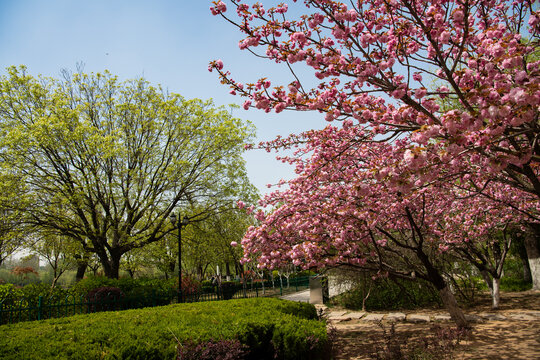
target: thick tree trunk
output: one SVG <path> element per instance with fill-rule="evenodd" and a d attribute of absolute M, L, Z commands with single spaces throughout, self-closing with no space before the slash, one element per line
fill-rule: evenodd
<path fill-rule="evenodd" d="M 497 309 L 499 308 L 500 300 L 500 278 L 497 278 L 493 277 L 491 292 L 492 294 L 492 307 L 493 309 Z"/>
<path fill-rule="evenodd" d="M 458 304 L 453 293 L 452 293 L 447 285 L 441 289 L 438 289 L 441 299 L 444 305 L 448 311 L 452 319 L 456 324 L 460 328 L 469 328 L 469 325 L 462 310 L 461 309 Z"/>
<path fill-rule="evenodd" d="M 523 273 L 523 280 L 526 282 L 532 282 L 532 276 L 530 266 L 527 258 L 526 256 L 524 260 L 522 257 Z"/>
<path fill-rule="evenodd" d="M 519 256 L 522 263 L 523 271 L 523 280 L 527 282 L 532 282 L 532 279 L 531 272 L 527 255 L 527 253 L 524 242 L 523 236 L 518 236 L 513 242 L 514 245 L 517 251 L 516 251 Z"/>
<path fill-rule="evenodd" d="M 199 278 L 199 279 L 203 279 L 204 273 L 203 274 L 203 269 L 202 265 L 198 265 L 197 268 L 197 274 Z"/>
<path fill-rule="evenodd" d="M 226 271 L 226 276 L 228 281 L 229 281 L 231 276 L 230 265 L 227 261 L 225 265 Z"/>
<path fill-rule="evenodd" d="M 75 279 L 75 283 L 83 279 L 87 268 L 88 266 L 88 255 L 83 255 L 85 256 L 75 255 L 76 262 L 77 260 L 77 267 Z"/>
<path fill-rule="evenodd" d="M 527 254 L 532 280 L 534 290 L 540 290 L 540 223 L 531 223 L 529 225 L 531 231 L 526 232 L 524 242 Z"/>
<path fill-rule="evenodd" d="M 111 252 L 110 257 L 104 256 L 99 256 L 104 272 L 106 277 L 113 279 L 118 279 L 119 277 L 120 264 L 121 254 L 117 252 Z"/>
<path fill-rule="evenodd" d="M 459 306 L 451 290 L 437 268 L 432 263 L 429 258 L 420 247 L 416 249 L 416 253 L 419 259 L 425 267 L 429 280 L 439 292 L 442 302 L 448 311 L 452 319 L 459 328 L 468 328 L 470 327 L 463 312 Z"/>

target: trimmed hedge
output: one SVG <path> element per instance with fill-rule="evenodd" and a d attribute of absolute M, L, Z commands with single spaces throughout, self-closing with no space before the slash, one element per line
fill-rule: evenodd
<path fill-rule="evenodd" d="M 176 338 L 183 344 L 204 344 L 212 341 L 237 340 L 248 348 L 246 359 L 329 359 L 329 342 L 325 323 L 318 321 L 314 305 L 270 298 L 252 298 L 213 302 L 181 304 L 150 308 L 73 316 L 68 318 L 54 319 L 0 326 L 0 359 L 11 359 L 174 359 L 176 355 Z"/>

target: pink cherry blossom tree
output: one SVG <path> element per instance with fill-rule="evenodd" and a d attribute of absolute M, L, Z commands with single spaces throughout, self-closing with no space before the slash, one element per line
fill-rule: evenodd
<path fill-rule="evenodd" d="M 217 71 L 223 83 L 228 84 L 232 93 L 245 97 L 244 108 L 254 107 L 267 112 L 289 109 L 301 111 L 319 111 L 329 122 L 341 121 L 345 130 L 377 134 L 377 141 L 387 141 L 386 153 L 403 155 L 402 169 L 389 168 L 373 163 L 372 178 L 361 182 L 374 195 L 381 184 L 376 175 L 383 179 L 392 174 L 394 189 L 429 189 L 428 183 L 451 177 L 453 191 L 474 191 L 481 194 L 484 201 L 507 206 L 515 220 L 538 224 L 538 202 L 540 195 L 538 129 L 540 94 L 540 63 L 537 59 L 540 25 L 538 6 L 532 0 L 442 0 L 426 1 L 404 0 L 372 0 L 356 1 L 308 0 L 266 8 L 260 2 L 250 5 L 240 0 L 228 0 L 229 7 L 222 0 L 214 2 L 211 11 L 236 26 L 245 37 L 238 43 L 240 48 L 282 65 L 291 75 L 291 82 L 284 84 L 272 84 L 271 79 L 264 78 L 245 83 L 235 80 L 220 59 L 211 63 L 208 70 Z M 303 182 L 307 188 L 293 187 L 297 193 L 310 192 L 310 199 L 321 199 L 329 191 Z M 540 257 L 529 257 L 536 288 L 540 286 Z M 355 167 L 351 165 L 345 173 L 330 174 L 346 184 L 355 176 Z M 294 146 L 300 139 L 291 136 L 287 141 L 280 139 L 269 146 L 279 148 Z M 276 216 L 296 202 L 293 191 L 275 211 Z M 497 198 L 501 191 L 490 191 L 493 182 L 505 187 L 514 198 Z M 304 213 L 324 210 L 308 200 Z M 386 207 L 401 206 L 397 198 L 385 198 Z M 318 83 L 313 87 L 313 79 L 299 77 L 307 70 L 312 72 Z M 351 135 L 352 147 L 363 140 Z M 431 170 L 442 165 L 448 170 L 443 173 Z M 540 231 L 532 233 L 530 244 L 540 236 Z M 441 106 L 442 102 L 458 104 L 454 107 Z M 413 182 L 407 181 L 410 174 L 416 174 Z M 345 196 L 331 206 L 347 201 Z M 400 207 L 403 221 L 409 219 Z M 298 162 L 300 172 L 307 165 Z M 265 224 L 274 218 L 264 216 Z M 413 234 L 415 227 L 407 220 Z M 305 254 L 313 257 L 313 249 Z M 528 205 L 521 203 L 526 197 Z"/>
<path fill-rule="evenodd" d="M 305 144 L 297 149 L 297 154 L 310 153 L 308 160 L 301 156 L 285 159 L 296 166 L 297 177 L 288 184 L 288 188 L 268 194 L 259 204 L 271 208 L 270 212 L 259 210 L 256 215 L 261 224 L 248 230 L 242 244 L 245 254 L 244 261 L 250 262 L 255 256 L 260 268 L 277 268 L 289 263 L 306 268 L 316 268 L 345 266 L 378 272 L 382 276 L 390 276 L 409 279 L 416 277 L 429 281 L 439 292 L 443 302 L 458 325 L 467 327 L 467 322 L 441 273 L 442 258 L 449 251 L 488 240 L 490 231 L 495 228 L 527 217 L 531 195 L 527 196 L 520 190 L 494 182 L 486 185 L 484 192 L 500 200 L 495 202 L 488 197 L 454 186 L 456 182 L 465 184 L 471 175 L 465 172 L 452 173 L 442 167 L 422 168 L 411 172 L 411 161 L 434 156 L 426 152 L 411 155 L 405 139 L 396 140 L 397 145 L 376 141 L 358 127 L 343 129 L 329 126 L 321 131 L 311 131 L 291 141 Z M 287 146 L 288 139 L 280 141 L 281 146 Z M 519 205 L 517 211 L 507 204 Z M 274 141 L 267 146 L 276 146 Z"/>

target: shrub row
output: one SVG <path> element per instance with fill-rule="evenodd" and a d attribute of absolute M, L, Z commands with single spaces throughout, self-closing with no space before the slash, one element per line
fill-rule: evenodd
<path fill-rule="evenodd" d="M 0 300 L 5 305 L 17 303 L 22 300 L 26 303 L 35 304 L 40 296 L 49 303 L 61 303 L 65 301 L 67 297 L 78 299 L 85 299 L 91 294 L 99 289 L 112 288 L 118 288 L 125 297 L 132 298 L 167 297 L 172 291 L 176 291 L 177 285 L 177 279 L 133 279 L 129 278 L 111 279 L 104 277 L 88 277 L 75 284 L 72 288 L 66 290 L 60 287 L 55 287 L 53 290 L 49 285 L 42 283 L 30 284 L 23 287 L 18 287 L 11 284 L 6 284 L 0 285 Z"/>
<path fill-rule="evenodd" d="M 189 347 L 199 344 L 215 344 L 234 346 L 238 352 L 238 341 L 245 350 L 245 359 L 324 359 L 329 357 L 329 343 L 325 323 L 318 321 L 315 308 L 310 304 L 265 298 L 256 298 L 214 302 L 183 304 L 124 311 L 91 314 L 34 322 L 26 322 L 0 327 L 0 359 L 54 359 L 59 358 L 82 359 L 173 359 L 177 356 L 176 340 Z"/>
<path fill-rule="evenodd" d="M 400 280 L 392 281 L 388 279 L 378 279 L 373 282 L 370 280 L 348 292 L 338 296 L 332 299 L 332 303 L 351 309 L 361 309 L 363 300 L 371 285 L 371 290 L 369 296 L 365 302 L 366 310 L 386 310 L 409 309 L 424 307 L 433 307 L 442 306 L 442 302 L 437 292 L 430 283 L 420 280 L 412 281 Z M 455 292 L 460 302 L 469 303 L 474 302 L 474 298 L 475 294 L 481 291 L 489 291 L 487 284 L 479 277 L 470 277 L 465 280 L 458 280 L 455 285 L 460 288 Z M 501 291 L 507 291 L 511 292 L 528 290 L 532 288 L 532 284 L 519 278 L 507 277 L 502 277 L 500 284 Z"/>

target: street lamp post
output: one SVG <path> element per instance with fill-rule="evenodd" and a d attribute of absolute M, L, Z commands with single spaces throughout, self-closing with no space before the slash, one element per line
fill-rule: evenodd
<path fill-rule="evenodd" d="M 181 255 L 181 251 L 182 235 L 181 237 L 182 228 L 189 224 L 189 219 L 186 215 L 182 218 L 180 213 L 178 219 L 174 213 L 169 216 L 171 221 L 178 229 L 178 270 L 179 284 L 178 299 L 178 303 L 182 303 L 182 274 Z"/>

